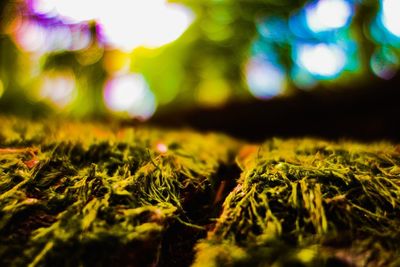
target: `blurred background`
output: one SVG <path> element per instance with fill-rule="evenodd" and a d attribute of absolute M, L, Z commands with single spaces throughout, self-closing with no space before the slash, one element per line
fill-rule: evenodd
<path fill-rule="evenodd" d="M 140 122 L 167 127 L 190 127 L 201 130 L 216 130 L 254 141 L 273 136 L 317 136 L 327 138 L 351 138 L 363 140 L 387 139 L 400 141 L 400 78 L 398 73 L 400 50 L 400 0 L 323 0 L 315 1 L 293 0 L 134 0 L 1 0 L 0 8 L 0 112 L 36 119 L 52 115 L 87 120 L 120 120 L 130 124 Z"/>

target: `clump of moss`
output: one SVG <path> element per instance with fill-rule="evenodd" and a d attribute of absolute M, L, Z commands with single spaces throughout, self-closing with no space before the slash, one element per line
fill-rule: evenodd
<path fill-rule="evenodd" d="M 238 163 L 243 171 L 236 187 L 225 200 L 222 214 L 218 219 L 215 227 L 208 237 L 197 245 L 197 256 L 194 266 L 386 266 L 400 264 L 400 174 L 400 157 L 399 148 L 385 143 L 370 145 L 363 145 L 350 142 L 332 143 L 314 140 L 285 140 L 273 139 L 258 147 L 244 147 L 238 157 Z"/>
<path fill-rule="evenodd" d="M 117 126 L 59 122 L 35 123 L 2 117 L 0 134 L 0 261 L 2 266 L 152 266 L 167 261 L 168 253 L 161 250 L 165 235 L 172 225 L 179 225 L 182 231 L 187 228 L 205 233 L 204 227 L 191 220 L 190 212 L 191 198 L 195 195 L 216 191 L 219 182 L 217 173 L 221 164 L 226 164 L 232 159 L 237 143 L 221 135 L 201 135 L 188 131 L 175 132 L 152 129 L 121 128 Z"/>
<path fill-rule="evenodd" d="M 23 121 L 11 118 L 0 118 L 0 242 L 0 266 L 172 266 L 268 266 L 400 266 L 400 148 L 387 143 L 380 143 L 365 145 L 348 142 L 335 143 L 308 139 L 285 140 L 273 139 L 261 145 L 247 145 L 218 134 L 199 134 L 189 131 L 168 131 L 157 129 L 88 123 L 70 123 L 63 121 L 37 122 Z M 193 246 L 196 250 L 196 256 L 193 264 Z"/>

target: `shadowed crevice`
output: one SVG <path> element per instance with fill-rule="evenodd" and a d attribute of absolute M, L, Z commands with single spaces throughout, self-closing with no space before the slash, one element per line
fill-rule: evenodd
<path fill-rule="evenodd" d="M 222 205 L 226 197 L 236 185 L 236 181 L 240 177 L 241 171 L 233 159 L 227 164 L 221 164 L 216 174 L 216 185 L 210 185 L 207 189 L 200 193 L 193 190 L 187 190 L 186 202 L 182 204 L 189 222 L 195 225 L 201 226 L 203 229 L 187 226 L 178 221 L 173 222 L 165 233 L 163 238 L 160 259 L 158 266 L 190 266 L 194 259 L 195 252 L 194 248 L 199 239 L 206 238 L 207 232 L 215 227 L 216 220 L 222 211 Z"/>

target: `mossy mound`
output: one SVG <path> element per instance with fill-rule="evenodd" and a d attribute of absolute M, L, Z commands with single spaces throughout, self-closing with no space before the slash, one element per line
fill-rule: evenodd
<path fill-rule="evenodd" d="M 198 254 L 194 266 L 381 266 L 400 266 L 400 155 L 399 147 L 383 143 L 371 145 L 362 145 L 346 142 L 336 144 L 314 140 L 285 140 L 273 139 L 258 147 L 245 147 L 237 159 L 243 171 L 236 187 L 228 196 L 223 205 L 224 209 L 213 231 L 209 233 L 208 239 L 197 245 Z"/>
<path fill-rule="evenodd" d="M 166 251 L 164 236 L 171 226 L 201 238 L 205 233 L 201 218 L 203 212 L 212 212 L 212 197 L 219 183 L 217 175 L 219 168 L 233 158 L 236 142 L 220 135 L 200 135 L 189 131 L 175 132 L 145 129 L 123 128 L 111 126 L 74 123 L 34 123 L 2 118 L 0 134 L 0 259 L 2 266 L 151 266 L 167 261 L 172 252 Z M 196 195 L 211 199 L 201 204 L 192 202 Z M 179 260 L 184 262 L 193 260 L 184 254 Z M 190 205 L 199 205 L 199 210 L 192 210 Z M 191 252 L 192 243 L 185 252 Z"/>
<path fill-rule="evenodd" d="M 307 139 L 286 140 L 272 139 L 261 145 L 249 145 L 219 134 L 200 134 L 190 131 L 168 131 L 160 129 L 87 123 L 57 122 L 53 121 L 36 123 L 9 118 L 0 118 L 0 251 L 0 266 L 187 266 L 192 264 L 196 266 L 400 266 L 400 160 L 400 147 L 387 143 L 380 143 L 364 145 L 351 142 L 336 143 Z"/>

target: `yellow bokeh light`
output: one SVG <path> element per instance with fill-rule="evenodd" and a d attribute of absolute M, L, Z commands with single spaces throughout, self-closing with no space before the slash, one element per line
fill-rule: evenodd
<path fill-rule="evenodd" d="M 211 107 L 216 107 L 222 105 L 227 102 L 230 96 L 231 90 L 230 86 L 225 80 L 221 79 L 208 79 L 200 83 L 197 89 L 197 100 L 201 105 Z"/>
<path fill-rule="evenodd" d="M 86 66 L 91 65 L 96 63 L 103 58 L 104 52 L 104 48 L 100 46 L 96 45 L 93 45 L 89 47 L 88 48 L 81 51 L 75 55 L 77 60 L 81 65 Z"/>
<path fill-rule="evenodd" d="M 4 86 L 2 80 L 0 80 L 0 98 L 1 98 L 4 92 Z"/>
<path fill-rule="evenodd" d="M 119 50 L 109 50 L 104 54 L 103 63 L 104 69 L 109 73 L 115 73 L 127 71 L 129 68 L 130 62 L 131 62 L 130 58 L 130 54 Z"/>
<path fill-rule="evenodd" d="M 317 249 L 313 247 L 309 248 L 305 248 L 300 250 L 297 254 L 298 259 L 302 261 L 301 262 L 305 263 L 309 263 L 316 257 L 317 253 Z"/>

